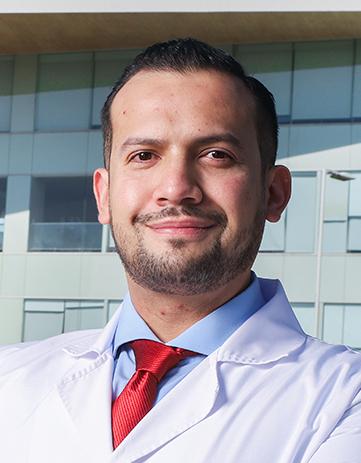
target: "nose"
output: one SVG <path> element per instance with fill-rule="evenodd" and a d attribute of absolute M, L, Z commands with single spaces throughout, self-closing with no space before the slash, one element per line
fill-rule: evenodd
<path fill-rule="evenodd" d="M 199 204 L 203 198 L 202 190 L 199 184 L 199 179 L 197 174 L 197 170 L 191 161 L 181 157 L 173 156 L 175 158 L 165 161 L 160 172 L 158 171 L 157 185 L 154 191 L 154 199 L 157 203 L 159 205 L 164 207 L 168 205 L 177 206 L 184 204 Z"/>

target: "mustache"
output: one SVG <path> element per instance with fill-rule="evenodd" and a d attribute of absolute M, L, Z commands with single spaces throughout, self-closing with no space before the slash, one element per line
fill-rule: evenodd
<path fill-rule="evenodd" d="M 165 208 L 158 212 L 142 214 L 137 215 L 134 219 L 133 223 L 143 224 L 143 225 L 160 220 L 165 218 L 172 217 L 180 217 L 182 216 L 199 218 L 209 220 L 225 228 L 228 222 L 227 217 L 223 212 L 215 211 L 205 211 L 200 208 L 196 206 L 188 205 L 190 206 L 183 206 L 179 208 L 173 207 L 169 207 Z"/>

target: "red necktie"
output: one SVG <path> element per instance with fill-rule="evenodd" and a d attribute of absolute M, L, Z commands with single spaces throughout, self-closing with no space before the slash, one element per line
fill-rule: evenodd
<path fill-rule="evenodd" d="M 171 347 L 161 343 L 149 340 L 137 340 L 130 343 L 135 355 L 136 365 L 136 371 L 112 405 L 112 420 L 113 446 L 115 449 L 145 415 L 149 412 L 153 405 L 156 397 L 158 384 L 167 372 L 178 364 L 183 359 L 196 353 L 184 349 Z"/>

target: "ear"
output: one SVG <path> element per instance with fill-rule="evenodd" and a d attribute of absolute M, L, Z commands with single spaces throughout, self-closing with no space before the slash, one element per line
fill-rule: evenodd
<path fill-rule="evenodd" d="M 287 205 L 291 195 L 291 175 L 289 170 L 284 166 L 274 166 L 266 174 L 268 178 L 267 185 L 268 185 L 267 198 L 267 210 L 266 219 L 271 222 L 277 222 L 280 218 L 282 213 Z"/>
<path fill-rule="evenodd" d="M 109 193 L 109 175 L 108 171 L 104 168 L 99 168 L 94 172 L 93 177 L 93 189 L 96 200 L 98 211 L 98 219 L 101 224 L 110 224 L 110 216 Z"/>

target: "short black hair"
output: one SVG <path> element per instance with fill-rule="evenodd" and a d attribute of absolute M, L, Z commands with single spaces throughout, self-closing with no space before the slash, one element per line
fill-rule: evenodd
<path fill-rule="evenodd" d="M 143 52 L 137 55 L 132 63 L 128 65 L 108 96 L 102 110 L 101 114 L 103 137 L 104 167 L 109 168 L 112 139 L 111 105 L 119 90 L 134 76 L 141 71 L 168 71 L 182 73 L 194 72 L 202 70 L 213 70 L 233 76 L 241 80 L 250 92 L 255 102 L 258 143 L 261 155 L 262 171 L 274 166 L 278 144 L 278 123 L 273 96 L 263 84 L 255 78 L 246 74 L 241 64 L 230 55 L 224 51 L 192 38 L 181 38 L 155 44 L 149 47 Z"/>

